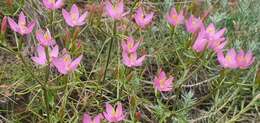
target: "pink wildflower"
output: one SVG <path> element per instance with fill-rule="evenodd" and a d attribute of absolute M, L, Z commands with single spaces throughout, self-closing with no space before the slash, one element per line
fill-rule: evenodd
<path fill-rule="evenodd" d="M 246 54 L 243 50 L 240 50 L 237 55 L 237 60 L 236 58 L 237 62 L 237 63 L 240 69 L 246 69 L 254 62 L 255 58 L 252 53 L 252 51 L 248 51 Z"/>
<path fill-rule="evenodd" d="M 172 8 L 168 14 L 166 16 L 167 21 L 171 24 L 171 25 L 176 26 L 180 24 L 183 24 L 184 18 L 183 14 L 183 10 L 180 11 L 179 14 L 177 12 L 175 8 L 173 6 Z"/>
<path fill-rule="evenodd" d="M 81 54 L 79 57 L 72 61 L 72 60 L 69 54 L 65 53 L 62 57 L 54 58 L 52 62 L 53 64 L 61 74 L 67 74 L 76 70 L 76 69 L 80 63 L 81 60 L 83 56 Z"/>
<path fill-rule="evenodd" d="M 204 51 L 207 46 L 207 42 L 208 43 L 206 38 L 205 37 L 205 32 L 202 28 L 197 37 L 197 38 L 194 43 L 192 47 L 192 50 L 193 48 L 196 52 L 200 52 Z"/>
<path fill-rule="evenodd" d="M 43 3 L 46 8 L 52 10 L 58 9 L 62 7 L 64 3 L 64 0 L 56 0 L 58 1 L 54 0 L 42 0 Z"/>
<path fill-rule="evenodd" d="M 123 51 L 122 54 L 123 58 L 123 62 L 126 66 L 131 67 L 136 67 L 141 66 L 145 58 L 145 55 L 144 55 L 139 58 L 137 58 L 137 52 L 130 53 Z"/>
<path fill-rule="evenodd" d="M 44 65 L 47 64 L 47 59 L 45 49 L 43 46 L 39 45 L 37 48 L 37 52 L 38 56 L 36 56 L 32 57 L 32 60 L 36 63 L 40 65 Z M 57 44 L 56 46 L 54 46 L 51 50 L 49 54 L 49 59 L 51 63 L 53 59 L 54 58 L 58 57 L 59 49 Z"/>
<path fill-rule="evenodd" d="M 174 78 L 171 76 L 168 78 L 166 76 L 165 72 L 161 70 L 160 71 L 159 73 L 156 77 L 155 75 L 154 83 L 154 87 L 159 91 L 164 92 L 171 91 L 172 89 L 172 82 Z"/>
<path fill-rule="evenodd" d="M 65 20 L 68 25 L 72 27 L 79 26 L 80 26 L 86 23 L 85 20 L 88 14 L 87 10 L 83 15 L 80 16 L 79 10 L 77 6 L 74 4 L 73 4 L 71 9 L 70 12 L 69 12 L 64 9 L 62 9 L 62 13 Z"/>
<path fill-rule="evenodd" d="M 42 30 L 38 30 L 36 33 L 36 37 L 39 42 L 42 46 L 51 46 L 56 44 L 55 40 L 53 39 L 48 29 L 46 30 L 48 31 L 43 32 Z"/>
<path fill-rule="evenodd" d="M 135 17 L 135 21 L 139 27 L 140 26 L 141 28 L 145 28 L 149 23 L 151 23 L 154 13 L 152 12 L 146 15 L 145 14 L 143 10 L 141 9 L 143 8 L 138 8 L 137 10 L 134 19 Z"/>
<path fill-rule="evenodd" d="M 33 21 L 27 25 L 26 24 L 26 17 L 22 11 L 19 16 L 18 24 L 12 19 L 9 17 L 8 16 L 8 21 L 11 28 L 14 32 L 17 32 L 21 34 L 22 35 L 31 33 L 35 25 L 35 21 Z"/>
<path fill-rule="evenodd" d="M 113 4 L 107 0 L 106 0 L 105 5 L 105 10 L 107 14 L 107 15 L 116 20 L 120 20 L 126 13 L 124 13 L 124 5 L 123 0 L 121 0 L 117 3 L 115 5 L 111 5 Z"/>
<path fill-rule="evenodd" d="M 117 103 L 116 111 L 109 103 L 106 103 L 106 112 L 103 112 L 103 114 L 107 121 L 108 120 L 110 122 L 118 122 L 124 120 L 125 117 L 123 113 L 122 105 L 119 101 L 119 103 Z"/>
<path fill-rule="evenodd" d="M 121 46 L 123 50 L 124 51 L 128 53 L 131 53 L 136 52 L 136 51 L 139 46 L 139 42 L 136 42 L 136 44 L 132 36 L 129 36 L 126 41 L 122 41 Z"/>
<path fill-rule="evenodd" d="M 84 113 L 83 118 L 83 123 L 100 123 L 103 118 L 102 114 L 100 114 L 93 118 L 95 119 L 92 119 L 90 115 L 86 113 Z"/>
<path fill-rule="evenodd" d="M 199 18 L 197 18 L 192 15 L 191 15 L 187 21 L 185 21 L 186 29 L 188 32 L 193 33 L 197 32 L 200 28 L 204 28 L 203 25 L 204 27 L 202 20 Z"/>
<path fill-rule="evenodd" d="M 217 58 L 221 66 L 225 68 L 236 69 L 238 66 L 237 59 L 237 55 L 236 51 L 232 48 L 233 49 L 228 50 L 227 54 L 226 55 L 225 57 L 222 51 L 221 51 L 217 53 Z"/>

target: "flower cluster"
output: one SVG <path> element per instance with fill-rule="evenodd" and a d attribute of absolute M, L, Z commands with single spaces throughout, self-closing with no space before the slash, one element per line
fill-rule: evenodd
<path fill-rule="evenodd" d="M 37 55 L 31 58 L 36 63 L 40 65 L 45 65 L 50 64 L 50 66 L 55 66 L 60 73 L 63 74 L 67 74 L 76 70 L 83 56 L 81 54 L 79 57 L 72 61 L 70 54 L 66 51 L 66 49 L 62 50 L 65 51 L 59 55 L 59 48 L 55 40 L 52 36 L 48 28 L 46 31 L 40 29 L 36 31 L 36 39 L 38 40 L 39 44 L 36 49 Z M 19 16 L 19 19 L 17 24 L 13 19 L 9 18 L 8 19 L 9 24 L 11 28 L 14 32 L 17 32 L 22 35 L 29 34 L 32 32 L 35 25 L 34 21 L 27 25 L 26 22 L 26 17 L 22 11 Z M 83 25 L 87 15 L 86 11 L 80 18 L 79 15 L 79 11 L 77 6 L 73 4 L 70 14 L 65 10 L 63 10 L 63 12 L 64 18 L 68 25 L 72 27 L 77 26 Z M 53 1 L 43 0 L 43 4 L 44 4 L 46 8 L 53 10 L 54 9 L 60 8 L 62 4 L 62 0 L 58 0 L 57 2 Z"/>
<path fill-rule="evenodd" d="M 237 52 L 233 48 L 227 51 L 226 55 L 224 57 L 224 48 L 227 44 L 227 40 L 225 36 L 226 28 L 216 29 L 215 25 L 211 23 L 206 27 L 201 19 L 192 15 L 185 21 L 183 10 L 178 11 L 173 7 L 166 15 L 166 19 L 170 25 L 176 27 L 185 23 L 186 31 L 197 36 L 192 46 L 192 49 L 197 52 L 203 52 L 207 49 L 213 50 L 217 55 L 217 59 L 222 67 L 227 68 L 234 69 L 238 68 L 243 69 L 249 68 L 253 63 L 255 59 L 253 55 L 252 51 L 245 52 L 243 49 Z M 46 30 L 38 29 L 35 34 L 39 44 L 36 47 L 36 55 L 30 58 L 37 64 L 46 66 L 55 67 L 60 74 L 69 74 L 77 69 L 84 55 L 80 55 L 73 60 L 71 57 L 69 50 L 64 48 L 60 53 L 58 45 L 59 44 L 51 34 L 51 31 L 47 27 Z M 132 68 L 142 66 L 147 55 L 139 56 L 137 51 L 140 45 L 141 41 L 135 41 L 132 36 L 129 36 L 121 42 L 122 54 L 122 61 L 125 66 Z M 90 115 L 86 113 L 83 116 L 83 123 L 100 123 L 104 118 L 110 122 L 119 122 L 125 119 L 125 115 L 122 104 L 118 102 L 116 107 L 114 107 L 108 103 L 106 103 L 106 111 L 96 116 L 92 119 Z M 35 26 L 35 21 L 32 21 L 27 24 L 27 19 L 23 12 L 21 12 L 17 23 L 10 17 L 4 19 L 1 28 L 1 33 L 5 32 L 6 24 L 7 20 L 11 29 L 23 36 L 32 33 Z M 87 11 L 80 15 L 80 10 L 74 3 L 69 12 L 62 8 L 62 14 L 64 19 L 68 26 L 73 27 L 81 26 L 85 24 L 88 13 Z M 168 92 L 173 90 L 173 83 L 174 77 L 170 76 L 167 77 L 166 73 L 161 68 L 158 73 L 154 78 L 153 85 L 156 90 L 162 92 Z M 107 15 L 111 17 L 114 21 L 118 21 L 123 18 L 128 13 L 124 11 L 124 4 L 123 0 L 120 0 L 114 4 L 106 0 L 104 9 L 105 9 Z M 147 14 L 145 12 L 140 6 L 136 11 L 134 17 L 135 22 L 141 29 L 145 29 L 151 23 L 154 16 L 154 11 Z M 49 10 L 61 9 L 65 1 L 62 0 L 42 0 L 43 5 Z"/>
<path fill-rule="evenodd" d="M 139 46 L 140 43 L 138 42 L 135 43 L 135 42 L 132 36 L 128 37 L 126 41 L 122 41 L 121 45 L 123 52 L 122 50 L 123 62 L 127 67 L 136 67 L 141 66 L 145 58 L 145 55 L 144 55 L 139 58 L 137 58 L 137 50 Z"/>
<path fill-rule="evenodd" d="M 236 69 L 236 68 L 245 69 L 249 67 L 254 61 L 254 57 L 251 51 L 246 52 L 245 54 L 243 50 L 240 50 L 238 54 L 233 48 L 228 51 L 226 57 L 224 57 L 223 52 L 225 45 L 226 47 L 227 41 L 224 35 L 225 31 L 226 33 L 226 28 L 223 28 L 219 30 L 216 29 L 215 25 L 211 22 L 206 28 L 204 25 L 202 20 L 192 15 L 191 15 L 188 20 L 185 20 L 185 25 L 187 32 L 194 33 L 192 34 L 197 35 L 196 39 L 192 47 L 193 50 L 197 52 L 202 52 L 206 50 L 207 49 L 211 49 L 216 53 L 217 53 L 218 60 L 221 66 L 225 68 Z M 176 27 L 178 25 L 184 24 L 184 19 L 183 10 L 181 10 L 178 14 L 175 8 L 172 8 L 166 17 L 167 21 L 172 25 Z"/>

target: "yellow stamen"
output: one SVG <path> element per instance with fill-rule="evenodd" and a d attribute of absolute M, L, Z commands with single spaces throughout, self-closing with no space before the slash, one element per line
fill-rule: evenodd
<path fill-rule="evenodd" d="M 174 20 L 178 20 L 178 16 L 174 15 L 172 15 L 172 19 Z"/>
<path fill-rule="evenodd" d="M 52 38 L 47 34 L 49 33 L 45 33 L 44 36 L 45 41 L 46 40 L 50 40 Z"/>
<path fill-rule="evenodd" d="M 50 3 L 55 3 L 55 0 L 49 0 Z"/>
<path fill-rule="evenodd" d="M 231 56 L 226 56 L 226 60 L 229 62 L 233 61 L 232 60 Z"/>

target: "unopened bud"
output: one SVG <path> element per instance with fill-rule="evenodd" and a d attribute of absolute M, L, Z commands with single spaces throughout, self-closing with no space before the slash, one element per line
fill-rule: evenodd
<path fill-rule="evenodd" d="M 7 24 L 7 17 L 5 15 L 4 17 L 1 24 L 1 34 L 4 34 L 6 32 Z"/>

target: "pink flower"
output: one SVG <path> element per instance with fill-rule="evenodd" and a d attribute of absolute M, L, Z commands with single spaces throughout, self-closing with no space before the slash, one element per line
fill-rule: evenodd
<path fill-rule="evenodd" d="M 227 43 L 226 38 L 225 40 L 224 34 L 226 29 L 224 28 L 218 31 L 217 32 L 213 23 L 211 23 L 206 29 L 205 31 L 206 37 L 208 41 L 208 47 L 212 49 L 216 52 L 217 52 L 223 49 Z"/>
<path fill-rule="evenodd" d="M 200 52 L 204 51 L 207 46 L 207 42 L 208 43 L 206 38 L 205 37 L 205 32 L 202 28 L 197 37 L 197 38 L 194 43 L 192 47 L 192 50 L 193 48 L 196 52 Z"/>
<path fill-rule="evenodd" d="M 175 8 L 173 6 L 171 10 L 166 16 L 166 18 L 168 22 L 174 26 L 176 26 L 180 24 L 183 24 L 184 18 L 183 14 L 183 10 L 180 11 L 179 14 L 177 12 Z"/>
<path fill-rule="evenodd" d="M 113 4 L 107 0 L 106 0 L 105 5 L 105 10 L 107 14 L 107 15 L 116 20 L 120 20 L 126 13 L 124 13 L 124 5 L 123 0 L 121 0 L 117 3 L 115 5 L 111 5 Z"/>
<path fill-rule="evenodd" d="M 1 32 L 3 35 L 6 31 L 7 25 L 7 17 L 5 15 L 3 19 L 2 18 L 1 28 Z"/>
<path fill-rule="evenodd" d="M 224 34 L 226 29 L 224 28 L 218 31 L 216 29 L 214 24 L 212 23 L 210 23 L 206 29 L 206 31 L 205 29 L 206 35 L 209 40 L 213 38 L 214 39 L 218 39 L 224 37 Z"/>
<path fill-rule="evenodd" d="M 42 46 L 51 46 L 56 44 L 55 40 L 53 39 L 48 29 L 46 30 L 48 31 L 43 32 L 42 30 L 38 30 L 36 33 L 36 37 L 39 42 Z"/>
<path fill-rule="evenodd" d="M 87 10 L 83 15 L 80 16 L 79 10 L 77 6 L 74 4 L 73 4 L 71 9 L 70 12 L 68 12 L 64 9 L 62 9 L 62 13 L 65 20 L 68 25 L 72 27 L 84 25 L 86 23 L 85 20 L 88 14 Z"/>
<path fill-rule="evenodd" d="M 26 24 L 26 17 L 22 11 L 19 16 L 18 24 L 12 19 L 9 17 L 8 16 L 8 21 L 11 28 L 14 32 L 17 32 L 21 34 L 22 35 L 31 33 L 35 25 L 35 21 L 33 21 L 27 25 Z"/>
<path fill-rule="evenodd" d="M 251 51 L 249 51 L 246 53 L 242 50 L 240 50 L 237 55 L 237 63 L 240 69 L 246 69 L 254 62 L 255 58 L 254 56 L 253 58 L 253 55 Z"/>
<path fill-rule="evenodd" d="M 140 57 L 141 58 L 137 58 L 137 52 L 129 53 L 124 51 L 122 52 L 123 60 L 123 64 L 124 64 L 129 67 L 136 67 L 141 66 L 145 58 L 145 55 Z"/>
<path fill-rule="evenodd" d="M 45 49 L 43 46 L 39 45 L 37 48 L 37 52 L 38 56 L 32 57 L 32 60 L 36 63 L 40 65 L 44 65 L 47 64 L 47 59 Z M 53 59 L 54 58 L 58 57 L 59 49 L 57 44 L 56 46 L 54 46 L 51 50 L 49 54 L 49 59 L 51 63 Z"/>
<path fill-rule="evenodd" d="M 217 53 L 217 58 L 221 66 L 225 68 L 236 69 L 238 67 L 237 58 L 237 54 L 236 52 L 233 48 L 229 50 L 228 51 L 225 57 L 224 56 L 223 52 L 221 51 Z"/>
<path fill-rule="evenodd" d="M 172 89 L 172 82 L 174 78 L 170 76 L 171 77 L 167 78 L 165 72 L 161 70 L 160 71 L 159 73 L 156 77 L 155 75 L 154 83 L 154 87 L 159 91 L 164 92 L 171 91 Z"/>
<path fill-rule="evenodd" d="M 193 49 L 198 52 L 200 52 L 204 51 L 204 49 L 208 48 L 213 49 L 216 53 L 220 51 L 224 48 L 227 43 L 227 42 L 224 36 L 224 33 L 226 29 L 224 28 L 218 31 L 216 31 L 214 24 L 211 23 L 206 29 L 202 28 L 201 29 L 195 42 L 193 46 Z"/>
<path fill-rule="evenodd" d="M 187 21 L 185 21 L 186 29 L 187 31 L 191 33 L 195 33 L 197 31 L 201 28 L 205 28 L 202 26 L 204 26 L 202 20 L 199 18 L 197 18 L 192 15 L 191 15 Z"/>
<path fill-rule="evenodd" d="M 100 123 L 103 118 L 102 114 L 97 115 L 92 121 L 92 119 L 90 115 L 86 113 L 84 113 L 83 118 L 83 123 Z"/>
<path fill-rule="evenodd" d="M 137 9 L 136 13 L 134 19 L 135 17 L 135 21 L 139 27 L 140 26 L 141 28 L 145 28 L 152 20 L 154 13 L 152 12 L 146 15 L 145 14 L 143 10 L 141 9 L 143 8 L 138 8 L 140 9 Z"/>
<path fill-rule="evenodd" d="M 108 103 L 106 103 L 106 112 L 103 112 L 103 114 L 107 121 L 108 120 L 110 122 L 118 122 L 123 120 L 125 116 L 124 116 L 123 112 L 122 105 L 119 101 L 117 104 L 116 110 Z"/>
<path fill-rule="evenodd" d="M 72 60 L 69 54 L 65 53 L 62 57 L 54 58 L 52 62 L 53 64 L 61 74 L 67 74 L 76 70 L 76 69 L 80 63 L 81 60 L 83 56 L 81 54 L 79 57 L 72 61 Z"/>
<path fill-rule="evenodd" d="M 208 41 L 208 47 L 214 50 L 216 53 L 220 51 L 224 48 L 227 43 L 228 42 L 224 39 L 226 38 L 221 38 L 217 39 L 213 39 L 212 41 L 212 39 Z"/>
<path fill-rule="evenodd" d="M 135 43 L 135 42 L 132 36 L 129 36 L 126 41 L 122 41 L 121 46 L 124 52 L 131 53 L 136 52 L 138 47 L 139 47 L 139 42 Z"/>
<path fill-rule="evenodd" d="M 58 9 L 62 7 L 64 2 L 62 1 L 64 0 L 56 0 L 58 1 L 54 0 L 42 0 L 43 3 L 46 8 L 52 10 Z"/>

